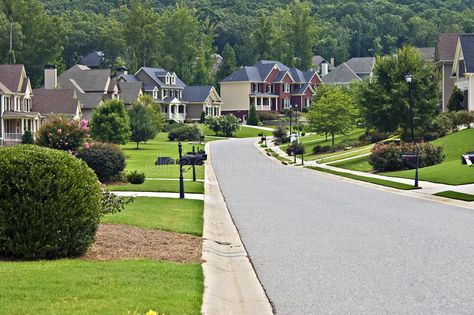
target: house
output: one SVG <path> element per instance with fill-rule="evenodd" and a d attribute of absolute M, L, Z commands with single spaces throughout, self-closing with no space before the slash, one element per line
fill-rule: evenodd
<path fill-rule="evenodd" d="M 458 36 L 456 47 L 454 55 L 452 75 L 455 79 L 454 85 L 464 93 L 464 102 L 465 108 L 469 111 L 474 111 L 474 34 L 464 34 Z"/>
<path fill-rule="evenodd" d="M 118 81 L 119 96 L 120 98 L 124 103 L 126 107 L 127 108 L 137 101 L 142 94 L 143 96 L 143 90 L 142 83 L 140 82 L 134 82 Z"/>
<path fill-rule="evenodd" d="M 335 68 L 334 65 L 334 58 L 331 58 L 330 62 L 329 62 L 323 57 L 319 55 L 314 55 L 312 58 L 312 63 L 313 67 L 318 73 L 318 74 L 322 77 L 326 75 Z"/>
<path fill-rule="evenodd" d="M 188 87 L 174 72 L 170 72 L 161 68 L 142 67 L 133 75 L 125 73 L 118 76 L 118 82 L 119 86 L 125 82 L 138 82 L 142 84 L 144 92 L 152 96 L 157 103 L 161 105 L 161 109 L 167 119 L 179 122 L 190 121 L 196 121 L 200 119 L 202 111 L 207 111 L 211 115 L 220 115 L 220 108 L 222 101 L 216 90 L 205 86 Z"/>
<path fill-rule="evenodd" d="M 448 111 L 448 105 L 454 89 L 455 83 L 455 79 L 456 78 L 452 77 L 453 65 L 459 33 L 440 33 L 438 37 L 434 61 L 442 76 L 441 85 L 441 96 L 440 107 L 443 112 Z"/>
<path fill-rule="evenodd" d="M 78 64 L 86 66 L 92 69 L 99 69 L 101 66 L 104 60 L 104 53 L 100 51 L 95 51 L 88 54 L 79 58 Z"/>
<path fill-rule="evenodd" d="M 246 66 L 236 71 L 224 79 L 220 82 L 222 102 L 223 100 L 222 111 L 223 114 L 231 113 L 244 120 L 248 117 L 251 106 L 255 106 L 258 111 L 279 111 L 292 108 L 301 111 L 306 107 L 309 107 L 316 88 L 321 82 L 319 75 L 314 71 L 308 71 L 304 72 L 296 68 L 291 68 L 277 61 L 263 60 L 251 66 Z"/>
<path fill-rule="evenodd" d="M 427 62 L 431 63 L 434 62 L 436 48 L 434 47 L 417 47 L 416 49 L 418 50 L 423 58 L 424 61 Z"/>
<path fill-rule="evenodd" d="M 0 145 L 6 145 L 17 144 L 21 142 L 22 136 L 26 130 L 30 130 L 34 136 L 41 124 L 41 114 L 32 110 L 32 103 L 33 91 L 24 66 L 19 64 L 7 65 L 0 65 Z"/>
<path fill-rule="evenodd" d="M 33 95 L 34 95 L 32 104 L 35 111 L 39 112 L 46 120 L 49 115 L 60 114 L 75 120 L 78 120 L 82 118 L 82 112 L 80 104 L 76 94 L 76 91 L 72 89 L 48 89 L 43 88 L 39 89 L 33 89 Z"/>
<path fill-rule="evenodd" d="M 375 57 L 355 57 L 338 66 L 326 75 L 321 78 L 324 84 L 332 85 L 345 86 L 349 85 L 355 81 L 361 81 L 366 78 L 370 78 L 375 64 Z"/>
<path fill-rule="evenodd" d="M 53 68 L 45 77 L 45 88 L 48 89 L 56 88 L 74 90 L 76 91 L 76 95 L 81 105 L 83 118 L 87 120 L 91 120 L 92 112 L 102 101 L 112 99 L 119 99 L 119 88 L 117 84 L 117 78 L 111 77 L 111 69 L 92 69 L 83 65 L 75 65 L 67 70 L 58 77 L 56 77 L 56 73 Z M 55 82 L 57 82 L 57 86 L 53 86 Z"/>

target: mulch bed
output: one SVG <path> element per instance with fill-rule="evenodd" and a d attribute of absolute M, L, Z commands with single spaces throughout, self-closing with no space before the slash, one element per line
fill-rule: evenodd
<path fill-rule="evenodd" d="M 163 260 L 181 263 L 201 263 L 202 238 L 190 235 L 156 230 L 144 229 L 127 225 L 113 224 L 101 224 L 96 235 L 96 240 L 92 247 L 82 258 L 92 260 L 108 261 L 113 260 L 136 259 L 146 259 Z"/>

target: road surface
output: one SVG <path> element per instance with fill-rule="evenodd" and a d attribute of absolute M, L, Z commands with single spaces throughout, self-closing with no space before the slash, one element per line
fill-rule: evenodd
<path fill-rule="evenodd" d="M 307 170 L 284 166 L 269 159 L 257 150 L 252 139 L 213 142 L 210 148 L 213 166 L 226 202 L 259 277 L 278 314 L 464 314 L 474 314 L 474 211 L 378 190 Z"/>

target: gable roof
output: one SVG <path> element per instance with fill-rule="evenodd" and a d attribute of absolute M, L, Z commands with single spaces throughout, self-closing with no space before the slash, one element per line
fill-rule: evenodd
<path fill-rule="evenodd" d="M 300 70 L 294 67 L 293 67 L 289 69 L 290 72 L 292 77 L 293 77 L 294 82 L 299 83 L 303 83 L 307 82 L 305 78 L 305 77 L 304 73 Z"/>
<path fill-rule="evenodd" d="M 416 49 L 420 52 L 425 62 L 433 62 L 435 57 L 435 52 L 436 48 L 434 47 L 417 47 Z"/>
<path fill-rule="evenodd" d="M 256 82 L 260 82 L 263 80 L 257 68 L 252 66 L 244 66 L 227 77 L 222 80 L 221 82 L 240 82 L 245 81 Z"/>
<path fill-rule="evenodd" d="M 183 81 L 176 76 L 176 83 L 175 85 L 165 84 L 160 78 L 165 76 L 168 73 L 172 74 L 173 73 L 167 71 L 167 70 L 161 68 L 141 67 L 137 72 L 143 71 L 159 86 L 163 88 L 183 88 L 186 86 Z"/>
<path fill-rule="evenodd" d="M 42 88 L 40 89 L 33 89 L 34 95 L 32 102 L 32 107 L 35 111 L 40 113 L 44 115 L 55 114 L 75 115 L 80 113 L 80 108 L 78 99 L 76 96 L 75 90 L 69 89 L 46 89 Z"/>
<path fill-rule="evenodd" d="M 118 79 L 118 80 L 123 79 L 123 81 L 128 82 L 140 82 L 140 81 L 135 75 L 125 74 L 121 74 Z"/>
<path fill-rule="evenodd" d="M 107 92 L 109 87 L 111 74 L 111 69 L 91 69 L 88 67 L 81 65 L 75 65 L 63 73 L 58 77 L 58 83 L 61 88 L 72 89 L 77 89 L 79 88 L 86 93 L 91 92 Z"/>
<path fill-rule="evenodd" d="M 466 73 L 474 73 L 474 34 L 469 34 L 471 35 L 464 34 L 466 35 L 460 35 L 459 38 L 464 59 L 464 63 L 466 68 Z"/>
<path fill-rule="evenodd" d="M 10 91 L 15 93 L 21 93 L 25 90 L 28 83 L 24 81 L 30 81 L 26 77 L 24 70 L 24 65 L 20 64 L 2 64 L 0 67 L 0 80 L 4 87 L 5 87 Z"/>
<path fill-rule="evenodd" d="M 87 55 L 80 58 L 78 63 L 82 65 L 85 65 L 91 68 L 99 68 L 101 65 L 104 57 L 104 53 L 100 51 L 95 51 L 87 54 Z"/>
<path fill-rule="evenodd" d="M 97 107 L 104 99 L 105 94 L 103 93 L 97 92 L 94 92 L 90 93 L 76 93 L 82 108 L 85 109 L 93 109 Z"/>
<path fill-rule="evenodd" d="M 183 99 L 188 102 L 195 103 L 202 103 L 206 101 L 206 100 L 209 96 L 213 87 L 211 86 L 187 86 L 184 88 L 183 95 Z"/>
<path fill-rule="evenodd" d="M 325 76 L 321 79 L 325 84 L 334 85 L 350 84 L 352 81 L 357 80 L 361 80 L 361 78 L 353 71 L 351 69 L 346 63 L 343 63 L 330 72 Z"/>
<path fill-rule="evenodd" d="M 120 97 L 124 104 L 131 104 L 137 101 L 138 97 L 139 97 L 142 90 L 142 83 L 140 82 L 119 82 L 118 84 L 120 92 Z"/>
<path fill-rule="evenodd" d="M 371 73 L 375 63 L 375 57 L 354 57 L 349 60 L 345 63 L 353 72 L 359 76 L 364 74 L 367 75 Z"/>
<path fill-rule="evenodd" d="M 303 84 L 300 88 L 296 89 L 293 93 L 293 95 L 300 95 L 304 94 L 307 89 L 310 88 L 311 88 L 311 84 L 307 83 L 305 84 Z"/>
<path fill-rule="evenodd" d="M 435 61 L 445 61 L 449 62 L 454 60 L 457 42 L 460 33 L 440 33 L 438 36 L 437 44 L 435 52 Z"/>

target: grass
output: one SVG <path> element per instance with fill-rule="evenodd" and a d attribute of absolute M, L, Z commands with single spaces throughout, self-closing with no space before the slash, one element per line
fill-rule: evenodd
<path fill-rule="evenodd" d="M 0 262 L 0 273 L 1 277 L 0 286 L 0 314 L 132 314 L 136 312 L 143 315 L 150 309 L 167 314 L 200 314 L 203 290 L 203 278 L 201 266 L 197 264 L 181 264 L 144 260 L 101 262 L 63 259 L 65 260 L 30 262 Z"/>
<path fill-rule="evenodd" d="M 355 147 L 348 150 L 331 153 L 327 154 L 317 155 L 317 159 L 322 161 L 322 163 L 330 163 L 345 159 L 346 159 L 358 156 L 369 153 L 371 152 L 373 145 L 374 144 L 371 144 L 366 146 L 360 147 Z"/>
<path fill-rule="evenodd" d="M 265 151 L 266 153 L 271 155 L 273 157 L 282 162 L 293 164 L 293 162 L 292 160 L 285 157 L 280 156 L 280 155 L 271 149 L 270 148 L 266 148 Z"/>
<path fill-rule="evenodd" d="M 369 157 L 370 156 L 362 156 L 360 157 L 344 161 L 330 163 L 331 166 L 337 167 L 345 169 L 357 171 L 368 172 L 373 170 L 372 166 L 368 163 Z"/>
<path fill-rule="evenodd" d="M 199 200 L 160 198 L 136 197 L 134 202 L 128 205 L 125 211 L 116 214 L 108 215 L 103 218 L 103 223 L 111 223 L 131 225 L 143 228 L 156 229 L 164 230 L 173 232 L 184 233 L 202 236 L 203 222 L 203 201 Z"/>
<path fill-rule="evenodd" d="M 432 142 L 433 144 L 443 146 L 446 159 L 440 164 L 433 166 L 422 168 L 419 171 L 420 180 L 428 181 L 452 185 L 458 185 L 474 183 L 474 168 L 462 165 L 460 159 L 461 155 L 469 151 L 474 151 L 474 129 L 466 129 L 438 139 Z M 383 173 L 383 175 L 397 177 L 412 178 L 414 175 L 414 170 L 406 170 L 408 171 L 403 171 Z"/>
<path fill-rule="evenodd" d="M 179 165 L 171 165 L 155 166 L 156 157 L 160 156 L 178 158 L 178 142 L 172 142 L 167 140 L 167 133 L 159 133 L 156 138 L 145 144 L 140 144 L 140 150 L 135 150 L 136 144 L 134 143 L 129 143 L 123 146 L 122 147 L 127 157 L 127 162 L 126 171 L 132 171 L 134 170 L 145 173 L 147 178 L 179 178 Z M 204 178 L 204 166 L 196 166 L 197 178 L 202 179 Z M 191 151 L 193 145 L 188 143 L 183 143 L 183 155 Z M 184 174 L 185 178 L 192 178 L 192 172 L 188 172 Z M 196 147 L 204 148 L 204 145 L 201 145 Z M 169 185 L 173 185 L 173 183 L 169 183 Z"/>
<path fill-rule="evenodd" d="M 272 132 L 267 130 L 259 129 L 254 128 L 243 125 L 239 128 L 241 129 L 235 133 L 232 138 L 254 138 L 259 137 L 258 134 L 262 134 L 262 133 L 268 136 L 272 136 Z M 207 126 L 202 126 L 203 133 L 207 136 L 212 136 L 217 137 L 217 135 L 212 131 L 207 128 Z"/>
<path fill-rule="evenodd" d="M 143 192 L 179 192 L 179 181 L 163 180 L 146 180 L 143 184 L 137 185 L 130 184 L 118 185 L 111 185 L 107 187 L 111 191 L 120 191 Z M 204 183 L 200 182 L 184 181 L 185 192 L 190 193 L 204 193 Z"/>
<path fill-rule="evenodd" d="M 443 191 L 445 192 L 441 192 L 434 194 L 437 196 L 445 197 L 447 198 L 465 201 L 470 202 L 474 201 L 474 195 L 464 193 L 453 191 Z"/>
<path fill-rule="evenodd" d="M 406 184 L 390 181 L 382 179 L 363 176 L 342 172 L 327 169 L 318 167 L 306 167 L 309 169 L 319 171 L 352 179 L 370 183 L 379 185 L 398 189 L 403 190 L 412 190 L 417 188 L 413 186 Z"/>

